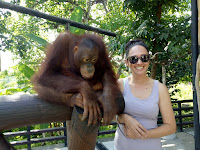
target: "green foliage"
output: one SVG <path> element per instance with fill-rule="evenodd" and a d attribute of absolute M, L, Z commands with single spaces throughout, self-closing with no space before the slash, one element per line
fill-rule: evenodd
<path fill-rule="evenodd" d="M 175 86 L 170 88 L 169 91 L 171 94 L 173 91 L 173 95 L 170 97 L 173 99 L 182 100 L 186 100 L 193 99 L 193 94 L 192 85 L 191 83 L 183 82 L 181 83 L 180 83 Z"/>
<path fill-rule="evenodd" d="M 34 73 L 33 69 L 32 69 L 26 65 L 24 64 L 19 64 L 19 70 L 23 75 L 24 73 L 25 77 L 27 77 L 29 80 L 31 77 Z"/>
<path fill-rule="evenodd" d="M 162 11 L 165 13 L 169 13 L 169 9 L 172 13 L 176 12 L 180 12 L 182 11 L 189 10 L 190 8 L 190 1 L 188 0 L 184 1 L 186 0 L 125 0 L 124 3 L 124 9 L 128 8 L 130 9 L 138 15 L 141 16 L 143 16 L 143 18 L 156 18 L 156 13 L 158 9 L 158 5 L 162 5 Z"/>
<path fill-rule="evenodd" d="M 43 47 L 47 46 L 48 42 L 44 39 L 35 35 L 31 33 L 27 33 L 26 35 L 31 39 L 36 42 L 38 42 L 39 46 Z"/>
<path fill-rule="evenodd" d="M 32 75 L 35 72 L 32 69 L 25 64 L 21 64 L 14 66 L 7 71 L 8 70 L 0 72 L 0 95 L 11 95 L 18 92 L 22 92 L 33 93 L 32 89 L 32 85 L 30 83 L 30 79 Z"/>
<path fill-rule="evenodd" d="M 117 125 L 110 125 L 106 126 L 101 126 L 99 127 L 99 131 L 104 131 L 113 130 L 117 129 Z M 110 134 L 100 135 L 96 138 L 100 139 L 103 138 L 114 137 L 114 133 Z"/>
<path fill-rule="evenodd" d="M 77 21 L 75 22 L 82 23 L 83 12 L 81 7 L 79 6 L 75 7 L 75 8 L 72 12 L 70 20 Z M 79 28 L 74 27 L 70 27 L 70 31 L 71 33 L 82 34 L 84 33 L 84 30 Z"/>

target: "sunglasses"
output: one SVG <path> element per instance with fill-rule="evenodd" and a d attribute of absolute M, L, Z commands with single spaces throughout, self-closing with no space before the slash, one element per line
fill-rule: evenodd
<path fill-rule="evenodd" d="M 150 55 L 148 54 L 144 54 L 142 55 L 140 56 L 142 57 L 132 56 L 127 58 L 128 61 L 132 64 L 133 64 L 137 63 L 139 59 L 143 62 L 148 62 L 150 59 Z"/>

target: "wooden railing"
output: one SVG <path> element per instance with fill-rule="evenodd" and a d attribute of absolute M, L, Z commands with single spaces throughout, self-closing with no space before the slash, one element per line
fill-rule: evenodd
<path fill-rule="evenodd" d="M 181 131 L 183 131 L 183 126 L 186 125 L 193 125 L 194 122 L 193 121 L 193 119 L 192 120 L 192 121 L 183 121 L 183 118 L 190 118 L 188 117 L 192 118 L 190 117 L 194 118 L 193 117 L 193 107 L 188 107 L 186 106 L 182 107 L 182 104 L 187 103 L 193 103 L 193 100 L 184 100 L 180 101 L 172 101 L 172 105 L 173 104 L 177 103 L 178 104 L 178 108 L 174 108 L 172 109 L 176 112 L 177 110 L 178 114 L 179 115 L 175 115 L 175 118 L 179 120 L 177 121 L 176 121 L 179 131 L 183 132 Z M 188 113 L 182 114 L 183 111 L 190 111 L 188 110 L 192 110 L 192 113 Z"/>
<path fill-rule="evenodd" d="M 27 140 L 19 141 L 11 141 L 10 143 L 14 146 L 23 145 L 27 145 L 27 149 L 30 150 L 31 150 L 31 144 L 36 143 L 51 141 L 62 140 L 64 140 L 65 146 L 67 146 L 67 138 L 66 125 L 64 122 L 64 127 L 58 127 L 45 129 L 35 130 L 30 130 L 30 127 L 27 127 L 27 131 L 10 132 L 6 132 L 4 133 L 5 137 L 22 136 L 27 136 Z M 184 106 L 183 108 L 182 104 L 186 103 L 190 103 L 194 101 L 192 100 L 181 100 L 179 101 L 172 101 L 172 105 L 177 104 L 177 106 L 173 107 L 173 109 L 175 113 L 175 115 L 177 126 L 180 132 L 184 131 L 183 130 L 183 126 L 186 125 L 193 125 L 193 121 L 184 121 L 183 118 L 193 117 L 193 107 Z M 43 133 L 51 132 L 55 132 L 57 131 L 64 131 L 64 134 L 61 136 L 56 136 L 40 138 L 31 138 L 31 135 L 37 135 Z M 115 133 L 115 128 L 108 130 L 102 130 L 98 132 L 98 136 L 102 135 L 111 134 Z M 97 147 L 102 150 L 106 148 L 102 145 L 103 144 L 97 142 Z M 162 117 L 160 115 L 158 118 L 158 123 L 159 125 L 162 121 Z M 192 113 L 190 112 L 191 113 L 184 112 L 184 114 L 183 115 L 183 111 L 191 111 L 192 109 Z M 113 125 L 117 125 L 114 122 L 110 124 Z"/>
<path fill-rule="evenodd" d="M 57 127 L 44 129 L 34 130 L 30 130 L 30 126 L 28 126 L 26 131 L 9 132 L 5 132 L 4 135 L 7 139 L 8 137 L 21 136 L 26 136 L 27 138 L 27 140 L 17 141 L 11 141 L 10 144 L 14 146 L 25 145 L 27 145 L 27 149 L 30 150 L 31 150 L 31 144 L 45 142 L 51 141 L 64 140 L 65 146 L 67 146 L 67 136 L 66 127 L 66 123 L 64 123 L 64 127 Z M 59 131 L 63 131 L 64 133 L 64 135 L 48 137 L 38 138 L 31 138 L 31 135 L 38 135 L 44 133 L 56 132 Z"/>

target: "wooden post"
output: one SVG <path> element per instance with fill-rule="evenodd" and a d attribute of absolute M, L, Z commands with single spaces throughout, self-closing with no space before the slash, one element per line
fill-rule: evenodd
<path fill-rule="evenodd" d="M 71 121 L 67 121 L 67 125 L 68 147 L 69 150 L 94 150 L 95 148 L 96 142 L 96 138 L 97 136 L 100 123 L 98 123 L 95 125 L 88 126 L 88 119 L 84 120 L 86 121 L 81 121 L 83 111 L 84 110 L 79 107 L 74 107 L 72 115 Z M 118 93 L 117 100 L 116 98 L 117 108 L 118 106 L 117 110 L 118 110 L 117 114 L 119 114 L 123 113 L 125 106 L 124 98 L 123 97 L 122 93 Z"/>
<path fill-rule="evenodd" d="M 4 136 L 1 132 L 0 134 L 0 149 L 3 150 L 17 150 L 12 146 L 11 146 L 9 142 L 5 140 Z"/>
<path fill-rule="evenodd" d="M 69 142 L 68 149 L 71 150 L 94 150 L 95 148 L 96 143 L 96 139 L 98 132 L 99 126 L 100 124 L 98 123 L 95 125 L 88 126 L 88 119 L 84 120 L 86 121 L 81 121 L 82 116 L 82 112 L 78 111 L 81 110 L 77 107 L 75 107 L 73 111 L 71 120 L 70 124 L 68 121 L 68 135 L 69 133 L 68 144 Z"/>

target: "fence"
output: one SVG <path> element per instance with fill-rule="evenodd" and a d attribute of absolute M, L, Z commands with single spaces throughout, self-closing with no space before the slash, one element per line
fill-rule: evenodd
<path fill-rule="evenodd" d="M 45 129 L 35 130 L 30 130 L 30 127 L 27 127 L 27 131 L 9 132 L 5 132 L 4 134 L 6 138 L 16 136 L 27 136 L 27 140 L 20 141 L 16 141 L 10 142 L 13 146 L 23 145 L 27 145 L 27 149 L 30 150 L 31 150 L 31 144 L 36 143 L 51 141 L 64 140 L 65 144 L 66 147 L 67 145 L 67 139 L 66 124 L 65 122 L 63 127 L 58 127 Z M 193 125 L 193 121 L 184 121 L 183 117 L 184 118 L 194 117 L 193 116 L 193 107 L 187 106 L 182 107 L 184 103 L 190 103 L 194 101 L 192 100 L 183 100 L 179 101 L 172 101 L 173 109 L 175 113 L 175 116 L 178 129 L 182 132 L 183 130 L 183 126 L 186 125 Z M 59 136 L 55 136 L 39 138 L 31 138 L 31 135 L 37 135 L 43 133 L 51 132 L 55 132 L 57 131 L 64 131 L 64 135 Z M 110 130 L 102 130 L 98 132 L 98 136 L 103 135 L 111 134 L 115 133 L 115 129 L 114 128 Z M 97 142 L 96 146 L 100 149 L 104 149 L 102 144 Z M 158 118 L 159 125 L 162 121 L 162 117 L 160 115 Z M 189 113 L 185 112 L 183 115 L 183 111 L 187 111 L 191 111 L 192 109 L 192 113 L 190 112 Z M 113 125 L 117 125 L 114 122 L 110 124 Z"/>
<path fill-rule="evenodd" d="M 192 102 L 193 104 L 193 100 L 185 100 L 181 101 L 172 101 L 172 105 L 173 104 L 177 103 L 178 104 L 178 108 L 173 108 L 173 110 L 178 112 L 178 115 L 175 115 L 175 118 L 179 120 L 176 122 L 179 130 L 180 131 L 182 132 L 183 130 L 183 126 L 186 125 L 193 125 L 194 121 L 183 121 L 183 118 L 193 117 L 193 107 L 186 107 L 188 106 L 182 107 L 182 104 L 186 103 L 190 103 Z M 192 110 L 192 115 L 191 113 L 183 114 L 182 113 L 183 110 L 186 111 Z"/>

